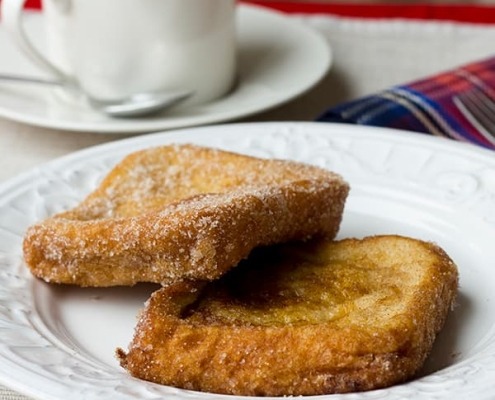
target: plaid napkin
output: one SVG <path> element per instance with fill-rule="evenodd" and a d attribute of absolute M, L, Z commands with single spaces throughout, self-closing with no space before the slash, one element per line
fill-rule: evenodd
<path fill-rule="evenodd" d="M 340 122 L 393 128 L 420 132 L 472 143 L 495 150 L 495 57 L 493 57 L 407 84 L 390 88 L 379 93 L 332 107 L 316 119 L 324 122 Z"/>

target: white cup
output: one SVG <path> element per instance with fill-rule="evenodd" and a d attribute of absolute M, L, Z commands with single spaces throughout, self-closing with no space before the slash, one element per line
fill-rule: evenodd
<path fill-rule="evenodd" d="M 2 23 L 26 55 L 44 71 L 57 79 L 74 82 L 85 92 L 95 98 L 109 100 L 122 98 L 136 93 L 174 90 L 190 90 L 195 93 L 187 102 L 191 104 L 204 103 L 220 97 L 230 90 L 234 82 L 236 66 L 235 0 L 42 0 L 47 39 L 47 54 L 42 54 L 29 40 L 22 27 L 22 10 L 26 0 L 1 0 Z"/>

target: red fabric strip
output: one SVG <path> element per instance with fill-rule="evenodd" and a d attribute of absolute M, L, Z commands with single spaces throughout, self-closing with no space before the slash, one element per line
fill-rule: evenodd
<path fill-rule="evenodd" d="M 27 0 L 26 4 L 26 8 L 41 8 L 41 0 Z"/>
<path fill-rule="evenodd" d="M 408 4 L 364 4 L 324 3 L 311 2 L 309 3 L 297 3 L 286 1 L 245 0 L 244 3 L 248 3 L 265 6 L 288 13 L 320 14 L 332 14 L 340 16 L 367 18 L 400 18 L 430 20 L 445 20 L 476 23 L 495 23 L 495 6 L 479 5 L 458 5 Z"/>
<path fill-rule="evenodd" d="M 366 4 L 326 3 L 310 2 L 304 3 L 287 1 L 243 0 L 242 3 L 247 3 L 264 6 L 288 13 L 293 13 L 316 14 L 318 13 L 349 17 L 370 18 L 400 18 L 430 20 L 446 20 L 462 22 L 481 23 L 486 23 L 491 24 L 495 23 L 495 6 L 481 5 L 453 5 L 413 4 L 409 5 L 401 4 Z M 28 8 L 40 8 L 40 4 L 41 0 L 27 0 L 26 4 Z"/>

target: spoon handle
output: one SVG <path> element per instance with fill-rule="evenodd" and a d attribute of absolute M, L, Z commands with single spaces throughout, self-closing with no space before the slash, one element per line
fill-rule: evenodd
<path fill-rule="evenodd" d="M 30 83 L 50 85 L 62 86 L 65 84 L 62 82 L 57 80 L 34 77 L 6 74 L 0 73 L 0 80 L 25 83 Z"/>

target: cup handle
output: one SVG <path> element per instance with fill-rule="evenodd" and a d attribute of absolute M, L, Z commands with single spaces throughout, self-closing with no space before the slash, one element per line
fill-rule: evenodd
<path fill-rule="evenodd" d="M 26 0 L 2 0 L 0 3 L 2 20 L 2 24 L 13 38 L 18 46 L 31 61 L 44 71 L 59 80 L 66 82 L 71 80 L 69 76 L 68 76 L 41 54 L 31 42 L 28 38 L 24 30 L 22 22 L 22 13 Z"/>

